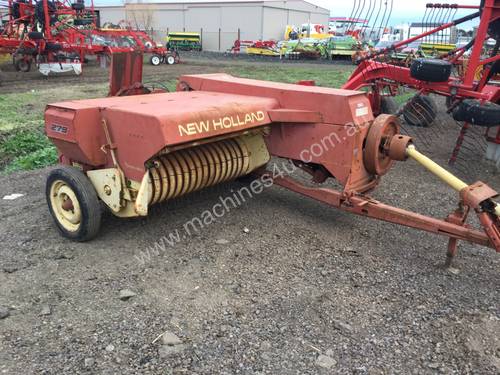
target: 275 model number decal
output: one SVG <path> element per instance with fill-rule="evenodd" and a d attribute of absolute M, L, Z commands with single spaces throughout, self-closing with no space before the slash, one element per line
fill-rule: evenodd
<path fill-rule="evenodd" d="M 68 132 L 68 127 L 60 125 L 54 124 L 51 125 L 51 130 L 55 132 L 63 134 L 67 134 Z"/>

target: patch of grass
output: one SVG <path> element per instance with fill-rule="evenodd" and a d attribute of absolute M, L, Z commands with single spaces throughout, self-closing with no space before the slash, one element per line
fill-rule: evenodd
<path fill-rule="evenodd" d="M 28 126 L 40 123 L 43 118 L 43 112 L 40 112 L 36 105 L 37 101 L 34 94 L 28 92 L 28 93 L 5 94 L 0 96 L 0 112 L 2 115 L 0 118 L 0 130 L 6 130 L 14 128 L 17 126 Z"/>
<path fill-rule="evenodd" d="M 9 163 L 5 169 L 7 173 L 20 170 L 31 170 L 36 169 L 55 164 L 57 162 L 58 158 L 57 150 L 52 145 L 38 150 L 34 152 L 23 156 L 19 156 L 14 159 Z"/>
<path fill-rule="evenodd" d="M 107 84 L 94 85 L 62 87 L 39 90 L 32 90 L 28 92 L 20 93 L 5 94 L 0 96 L 0 152 L 0 170 L 7 172 L 19 170 L 29 170 L 39 168 L 53 164 L 57 162 L 57 152 L 55 148 L 45 135 L 43 131 L 43 119 L 45 107 L 49 103 L 66 100 L 100 97 L 105 96 L 107 92 Z"/>
<path fill-rule="evenodd" d="M 339 88 L 347 81 L 353 69 L 351 66 L 315 66 L 311 65 L 309 68 L 292 66 L 283 64 L 283 65 L 276 64 L 276 66 L 267 65 L 265 66 L 239 67 L 234 67 L 227 69 L 228 73 L 232 74 L 239 77 L 250 78 L 290 83 L 295 83 L 301 80 L 314 80 L 318 86 Z"/>
<path fill-rule="evenodd" d="M 414 91 L 410 91 L 401 94 L 394 97 L 395 101 L 400 105 L 404 104 L 405 103 L 416 94 L 415 93 Z"/>
<path fill-rule="evenodd" d="M 36 127 L 24 128 L 16 132 L 11 132 L 2 136 L 3 140 L 0 144 L 0 161 L 5 167 L 5 172 L 10 172 L 18 170 L 29 170 L 38 168 L 53 164 L 57 161 L 57 152 L 55 148 L 45 135 L 41 129 Z"/>

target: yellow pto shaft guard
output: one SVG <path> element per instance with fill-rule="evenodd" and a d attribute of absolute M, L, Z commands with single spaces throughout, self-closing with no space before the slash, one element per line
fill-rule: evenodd
<path fill-rule="evenodd" d="M 470 186 L 464 182 L 426 156 L 419 152 L 413 144 L 409 144 L 406 150 L 406 154 L 443 181 L 459 193 Z M 494 211 L 497 216 L 500 217 L 500 205 L 494 201 Z"/>

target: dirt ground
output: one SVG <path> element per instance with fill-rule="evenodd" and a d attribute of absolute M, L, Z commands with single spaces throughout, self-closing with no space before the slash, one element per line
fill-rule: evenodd
<path fill-rule="evenodd" d="M 246 184 L 235 181 L 153 208 L 151 215 L 143 219 L 124 220 L 105 213 L 100 237 L 90 243 L 75 243 L 64 239 L 55 231 L 45 202 L 44 183 L 50 168 L 0 177 L 1 196 L 18 192 L 25 195 L 12 201 L 0 200 L 0 318 L 0 344 L 0 374 L 447 374 L 500 374 L 499 256 L 492 250 L 462 243 L 453 269 L 443 268 L 447 242 L 445 238 L 340 212 L 278 187 L 270 187 L 191 236 L 182 236 L 174 246 L 154 247 L 157 241 L 173 232 Z M 379 200 L 440 218 L 453 211 L 457 196 L 413 162 L 396 164 L 373 195 Z M 445 163 L 457 132 L 445 114 L 440 114 L 433 131 L 440 135 L 428 152 L 440 163 Z M 492 165 L 480 159 L 469 162 L 469 178 L 486 180 L 495 188 L 500 188 L 500 176 Z M 59 80 L 28 77 L 29 81 L 17 82 L 17 91 L 36 85 L 70 85 L 84 78 L 66 77 Z M 185 64 L 161 70 L 173 77 L 186 72 L 217 71 L 217 65 L 206 66 Z M 102 83 L 107 76 L 87 73 L 84 79 Z M 151 67 L 146 66 L 146 76 L 152 76 Z M 119 293 L 135 294 L 127 299 Z"/>

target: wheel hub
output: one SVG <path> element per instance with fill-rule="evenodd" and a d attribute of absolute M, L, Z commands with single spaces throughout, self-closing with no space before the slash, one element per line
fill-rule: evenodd
<path fill-rule="evenodd" d="M 382 114 L 377 117 L 371 125 L 367 135 L 363 159 L 366 170 L 373 174 L 381 176 L 388 172 L 394 161 L 389 157 L 388 150 L 389 144 L 393 137 L 399 134 L 399 126 L 398 119 L 392 115 Z"/>
<path fill-rule="evenodd" d="M 51 188 L 51 204 L 55 215 L 59 223 L 68 231 L 77 231 L 81 222 L 81 211 L 79 203 L 75 193 L 65 182 L 59 180 L 54 182 Z"/>

